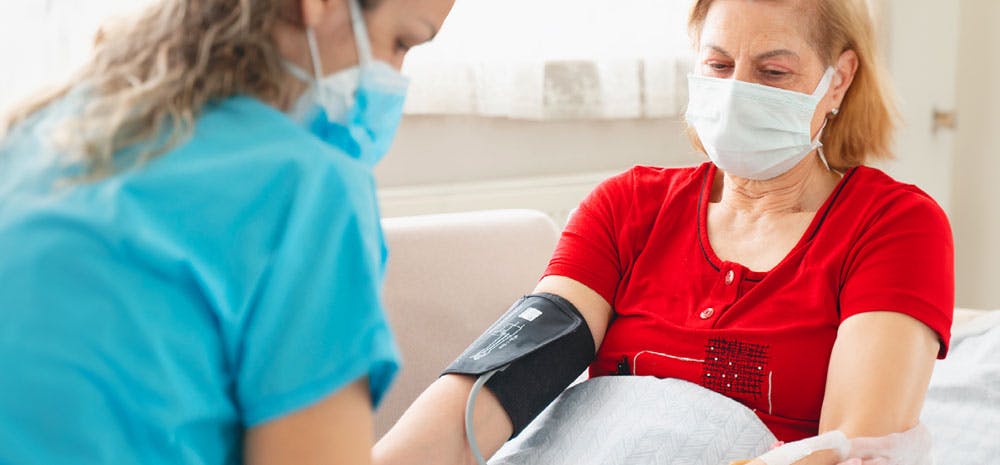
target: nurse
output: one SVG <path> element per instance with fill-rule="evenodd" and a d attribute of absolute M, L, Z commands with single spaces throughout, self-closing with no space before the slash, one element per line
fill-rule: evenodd
<path fill-rule="evenodd" d="M 398 357 L 379 298 L 385 258 L 371 168 L 385 154 L 399 122 L 407 81 L 397 72 L 408 49 L 433 38 L 454 0 L 159 0 L 137 17 L 104 30 L 90 61 L 60 88 L 17 109 L 0 127 L 0 392 L 0 463 L 91 464 L 369 464 L 373 432 L 371 413 L 397 371 Z"/>

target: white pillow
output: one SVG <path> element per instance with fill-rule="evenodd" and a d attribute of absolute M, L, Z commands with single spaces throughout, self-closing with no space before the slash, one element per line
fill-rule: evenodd
<path fill-rule="evenodd" d="M 607 376 L 589 380 L 568 389 L 517 437 L 501 448 L 489 463 L 493 465 L 566 465 L 592 464 L 609 465 L 724 465 L 735 460 L 754 458 L 767 451 L 776 439 L 756 415 L 740 403 L 700 386 L 680 380 L 630 376 Z"/>
<path fill-rule="evenodd" d="M 951 348 L 947 358 L 936 363 L 922 413 L 921 420 L 931 432 L 934 443 L 933 447 L 935 462 L 940 465 L 979 465 L 1000 463 L 1000 373 L 1000 311 L 993 311 L 957 327 L 952 339 Z"/>

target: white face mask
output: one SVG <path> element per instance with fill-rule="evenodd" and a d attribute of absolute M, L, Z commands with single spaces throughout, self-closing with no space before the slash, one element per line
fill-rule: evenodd
<path fill-rule="evenodd" d="M 387 152 L 401 120 L 409 80 L 390 65 L 374 58 L 359 0 L 349 0 L 348 3 L 360 64 L 323 77 L 318 45 L 312 29 L 307 29 L 306 33 L 314 72 L 312 76 L 290 62 L 286 62 L 286 66 L 292 74 L 310 85 L 309 89 L 302 95 L 289 111 L 289 116 L 305 125 L 318 137 L 371 166 L 375 165 Z"/>
<path fill-rule="evenodd" d="M 834 71 L 831 66 L 825 73 L 812 95 L 731 79 L 722 79 L 693 75 L 689 76 L 689 103 L 686 116 L 688 122 L 696 131 L 709 157 L 718 168 L 731 175 L 754 180 L 764 180 L 776 177 L 788 171 L 814 150 L 823 146 L 819 139 L 822 128 L 814 140 L 811 131 L 811 122 L 816 108 L 830 87 Z"/>

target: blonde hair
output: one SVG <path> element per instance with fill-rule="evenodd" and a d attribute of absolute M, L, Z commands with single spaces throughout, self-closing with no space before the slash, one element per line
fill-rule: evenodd
<path fill-rule="evenodd" d="M 836 116 L 830 119 L 823 133 L 824 151 L 831 167 L 841 170 L 865 164 L 869 159 L 892 158 L 891 146 L 897 118 L 895 102 L 886 79 L 886 72 L 879 61 L 872 15 L 865 0 L 802 0 L 810 20 L 810 44 L 826 64 L 833 65 L 844 51 L 853 50 L 858 58 L 858 68 Z M 692 8 L 688 24 L 693 43 L 697 44 L 704 21 L 714 0 L 697 0 Z M 690 127 L 688 133 L 697 149 L 704 152 L 704 148 Z"/>
<path fill-rule="evenodd" d="M 288 74 L 272 35 L 278 17 L 299 21 L 298 2 L 289 0 L 160 0 L 131 19 L 107 25 L 98 35 L 92 57 L 73 77 L 54 90 L 26 102 L 14 110 L 0 126 L 0 137 L 20 122 L 65 96 L 79 85 L 85 86 L 87 93 L 83 109 L 64 123 L 54 139 L 60 149 L 83 158 L 91 177 L 99 177 L 114 172 L 113 157 L 118 151 L 142 143 L 140 161 L 162 154 L 191 134 L 196 118 L 207 104 L 235 95 L 251 95 L 273 105 L 284 105 L 289 99 Z M 365 6 L 374 2 L 362 1 Z"/>

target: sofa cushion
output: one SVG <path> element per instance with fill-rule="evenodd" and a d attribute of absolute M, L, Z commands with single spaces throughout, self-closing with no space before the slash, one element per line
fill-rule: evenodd
<path fill-rule="evenodd" d="M 384 219 L 383 225 L 390 251 L 384 296 L 388 317 L 403 355 L 403 364 L 399 376 L 382 403 L 375 419 L 377 438 L 385 433 L 420 393 L 477 337 L 521 296 L 530 293 L 541 276 L 559 238 L 559 227 L 544 213 L 532 210 L 495 210 L 488 211 Z"/>

